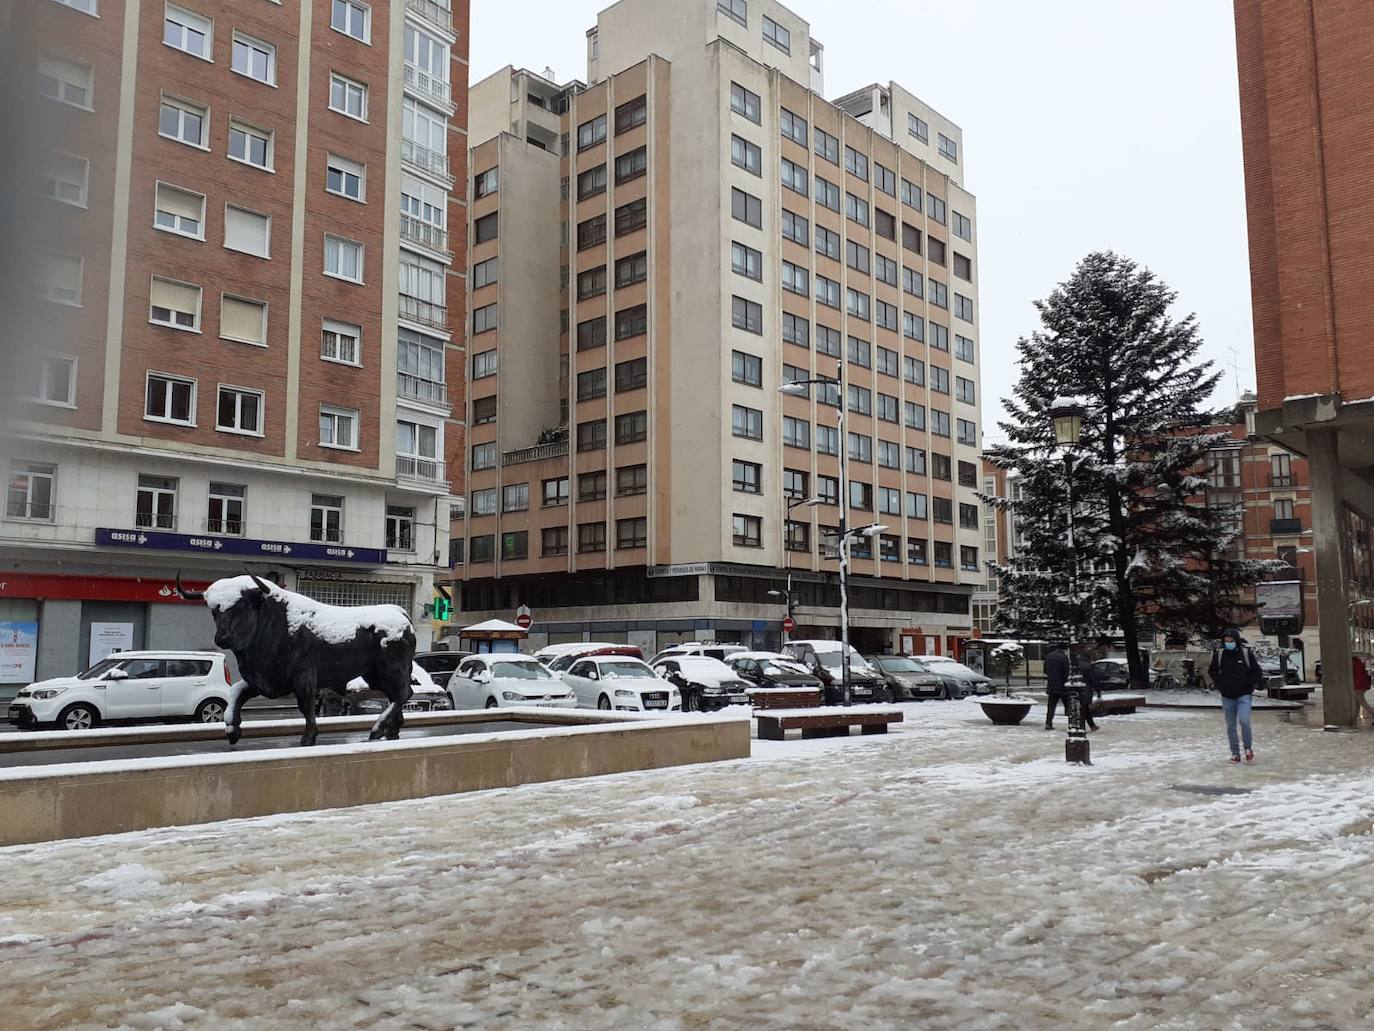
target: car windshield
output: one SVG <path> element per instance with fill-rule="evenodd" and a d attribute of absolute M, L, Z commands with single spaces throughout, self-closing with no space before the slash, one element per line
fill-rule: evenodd
<path fill-rule="evenodd" d="M 892 656 L 890 657 L 879 657 L 877 661 L 880 667 L 886 671 L 896 673 L 917 673 L 926 672 L 925 668 L 909 657 L 903 656 Z"/>
<path fill-rule="evenodd" d="M 507 679 L 530 680 L 547 680 L 554 679 L 552 674 L 543 666 L 534 660 L 518 661 L 496 661 L 491 666 L 493 677 Z"/>
<path fill-rule="evenodd" d="M 828 669 L 839 669 L 842 664 L 841 658 L 842 654 L 840 649 L 837 647 L 832 650 L 822 651 L 817 649 L 816 654 L 820 663 Z M 867 664 L 859 653 L 851 647 L 849 651 L 850 656 L 849 660 L 851 667 L 862 667 L 867 668 Z"/>
<path fill-rule="evenodd" d="M 79 679 L 97 679 L 109 670 L 118 666 L 122 663 L 123 659 L 115 657 L 109 657 L 102 660 L 87 670 L 77 675 Z"/>
<path fill-rule="evenodd" d="M 605 679 L 626 678 L 638 678 L 655 677 L 656 675 L 648 666 L 640 662 L 630 660 L 601 662 L 597 666 L 601 677 Z"/>
<path fill-rule="evenodd" d="M 760 660 L 760 668 L 765 674 L 777 676 L 789 676 L 806 675 L 810 672 L 802 664 L 780 660 Z"/>

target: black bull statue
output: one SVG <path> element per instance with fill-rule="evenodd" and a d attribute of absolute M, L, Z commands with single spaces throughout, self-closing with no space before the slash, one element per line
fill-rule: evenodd
<path fill-rule="evenodd" d="M 348 681 L 361 676 L 371 688 L 384 694 L 390 702 L 372 728 L 370 739 L 397 739 L 403 721 L 402 708 L 411 695 L 411 673 L 416 640 L 406 612 L 396 606 L 341 607 L 326 605 L 249 575 L 215 581 L 204 593 L 185 589 L 177 575 L 177 593 L 186 600 L 206 600 L 216 624 L 215 645 L 234 652 L 241 678 L 234 686 L 225 720 L 227 738 L 232 746 L 239 738 L 243 704 L 254 697 L 279 698 L 294 696 L 306 723 L 300 745 L 314 745 L 317 736 L 316 709 L 320 690 L 343 692 Z"/>

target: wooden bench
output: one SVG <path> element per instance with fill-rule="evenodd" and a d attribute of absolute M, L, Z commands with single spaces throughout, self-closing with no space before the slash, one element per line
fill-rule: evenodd
<path fill-rule="evenodd" d="M 1135 713 L 1138 707 L 1145 705 L 1146 701 L 1145 696 L 1136 694 L 1110 694 L 1094 700 L 1090 708 L 1090 712 L 1094 718 L 1108 715 L 1131 714 Z"/>
<path fill-rule="evenodd" d="M 1267 697 L 1271 699 L 1289 701 L 1306 701 L 1313 689 L 1307 685 L 1294 685 L 1278 684 L 1269 686 L 1266 691 Z"/>
<path fill-rule="evenodd" d="M 788 730 L 800 729 L 803 739 L 849 736 L 850 727 L 859 726 L 863 735 L 885 734 L 890 724 L 902 722 L 904 717 L 900 710 L 866 706 L 857 708 L 836 706 L 811 709 L 774 710 L 757 716 L 758 736 L 761 740 L 783 741 Z"/>
<path fill-rule="evenodd" d="M 774 687 L 776 688 L 750 688 L 747 692 L 755 711 L 779 709 L 799 709 L 819 706 L 822 700 L 820 688 L 809 688 Z"/>

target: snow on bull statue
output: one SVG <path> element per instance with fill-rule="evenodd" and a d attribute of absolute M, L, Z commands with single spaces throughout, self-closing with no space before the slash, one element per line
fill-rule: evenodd
<path fill-rule="evenodd" d="M 251 574 L 216 580 L 203 593 L 184 589 L 177 575 L 177 592 L 187 600 L 205 600 L 215 621 L 215 645 L 234 652 L 241 678 L 231 689 L 231 699 L 225 719 L 227 736 L 231 746 L 239 740 L 242 706 L 253 697 L 281 698 L 293 695 L 306 722 L 300 745 L 314 745 L 317 736 L 316 703 L 319 692 L 361 677 L 390 701 L 372 728 L 370 739 L 397 739 L 402 723 L 402 708 L 411 695 L 411 672 L 416 640 L 407 612 L 395 605 L 344 607 L 328 605 L 270 583 Z"/>

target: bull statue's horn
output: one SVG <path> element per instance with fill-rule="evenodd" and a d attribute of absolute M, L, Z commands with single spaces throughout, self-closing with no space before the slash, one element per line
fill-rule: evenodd
<path fill-rule="evenodd" d="M 175 588 L 177 593 L 182 599 L 190 601 L 198 601 L 204 599 L 204 592 L 192 591 L 186 589 L 182 584 L 179 571 L 176 573 Z"/>
<path fill-rule="evenodd" d="M 264 595 L 270 594 L 271 589 L 268 583 L 259 578 L 249 570 L 248 574 L 253 581 L 258 590 Z"/>

